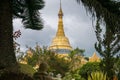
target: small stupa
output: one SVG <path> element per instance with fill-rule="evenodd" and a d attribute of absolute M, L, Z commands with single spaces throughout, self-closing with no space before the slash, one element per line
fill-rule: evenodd
<path fill-rule="evenodd" d="M 100 59 L 97 55 L 95 51 L 92 56 L 92 57 L 89 58 L 89 62 L 99 62 L 100 60 Z"/>

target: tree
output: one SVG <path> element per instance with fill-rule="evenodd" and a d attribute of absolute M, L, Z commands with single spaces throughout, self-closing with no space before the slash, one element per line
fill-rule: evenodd
<path fill-rule="evenodd" d="M 98 62 L 89 62 L 85 64 L 79 69 L 79 75 L 80 75 L 87 80 L 89 74 L 90 75 L 92 72 L 101 71 L 100 68 L 100 63 Z"/>
<path fill-rule="evenodd" d="M 0 39 L 1 37 L 0 42 L 0 69 L 7 69 L 11 71 L 14 71 L 18 69 L 16 66 L 17 66 L 17 64 L 14 50 L 13 43 L 13 27 L 12 22 L 13 18 L 21 18 L 25 28 L 35 29 L 38 30 L 42 29 L 43 25 L 42 21 L 39 14 L 38 10 L 42 9 L 44 6 L 44 1 L 42 0 L 5 0 L 0 2 L 0 16 L 1 14 L 0 19 Z"/>
<path fill-rule="evenodd" d="M 96 34 L 98 42 L 96 42 L 95 47 L 95 48 L 98 52 L 103 58 L 103 60 L 101 62 L 101 67 L 104 72 L 106 72 L 108 77 L 112 80 L 112 78 L 115 73 L 114 69 L 114 65 L 117 60 L 118 59 L 114 57 L 117 56 L 120 54 L 119 52 L 120 50 L 120 42 L 119 38 L 120 40 L 120 35 L 116 34 L 113 34 L 111 30 L 108 28 L 106 27 L 104 30 L 106 31 L 102 31 L 101 26 L 98 24 L 96 24 Z"/>
<path fill-rule="evenodd" d="M 82 2 L 85 7 L 88 13 L 89 12 L 95 20 L 96 17 L 98 21 L 99 19 L 99 23 L 103 23 L 105 26 L 105 27 L 109 28 L 112 32 L 116 34 L 120 34 L 120 1 L 118 0 L 75 0 L 79 3 Z"/>

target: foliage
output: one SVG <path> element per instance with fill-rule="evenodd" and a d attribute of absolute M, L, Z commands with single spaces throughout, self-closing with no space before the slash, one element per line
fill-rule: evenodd
<path fill-rule="evenodd" d="M 83 78 L 87 79 L 88 75 L 89 75 L 93 72 L 100 71 L 100 63 L 98 62 L 89 62 L 85 64 L 79 69 L 79 73 Z"/>
<path fill-rule="evenodd" d="M 26 56 L 28 55 L 25 56 L 27 60 L 28 64 L 34 67 L 37 65 L 38 65 L 42 62 L 46 62 L 49 66 L 49 71 L 55 73 L 53 74 L 58 74 L 59 73 L 64 76 L 65 75 L 65 71 L 66 73 L 69 69 L 69 62 L 64 58 L 60 58 L 60 56 L 59 55 L 55 53 L 50 51 L 49 49 L 48 51 L 46 47 L 41 48 L 37 45 L 38 46 L 34 49 L 30 49 L 33 55 L 31 56 L 33 57 Z"/>
<path fill-rule="evenodd" d="M 58 73 L 62 75 L 62 76 L 66 75 L 64 74 L 69 71 L 69 67 L 70 65 L 69 61 L 68 61 L 63 57 L 59 57 L 59 54 L 55 55 L 57 54 L 52 53 L 51 52 L 50 57 L 48 61 L 49 66 L 50 64 L 50 72 L 51 70 L 54 74 L 58 74 Z"/>
<path fill-rule="evenodd" d="M 32 48 L 28 48 L 28 51 L 30 51 L 30 55 L 29 52 L 26 52 L 26 54 L 24 58 L 26 58 L 26 60 L 29 65 L 33 66 L 33 67 L 40 64 L 41 62 L 46 62 L 49 59 L 49 54 L 52 53 L 49 50 L 48 51 L 46 47 L 41 48 L 39 45 L 36 45 L 36 47 L 33 49 Z M 31 56 L 30 56 L 31 55 Z"/>
<path fill-rule="evenodd" d="M 81 57 L 79 56 L 83 55 L 84 50 L 81 50 L 77 48 L 78 49 L 73 50 L 70 54 L 71 55 L 61 57 L 59 54 L 52 52 L 45 47 L 41 48 L 41 47 L 38 46 L 40 45 L 36 45 L 36 47 L 34 49 L 30 48 L 29 50 L 31 51 L 32 55 L 32 57 L 29 57 L 27 53 L 26 56 L 25 56 L 27 60 L 26 60 L 28 64 L 32 66 L 32 67 L 36 67 L 35 66 L 40 64 L 42 62 L 46 62 L 49 66 L 49 71 L 54 73 L 55 75 L 58 74 L 62 74 L 60 75 L 64 76 L 66 72 L 71 71 L 71 72 L 77 69 L 82 65 L 80 65 Z"/>
<path fill-rule="evenodd" d="M 118 59 L 114 57 L 117 56 L 120 54 L 119 52 L 120 50 L 120 35 L 114 34 L 112 32 L 109 28 L 105 28 L 105 32 L 103 31 L 102 30 L 100 25 L 98 24 L 96 26 L 96 34 L 98 42 L 96 42 L 95 47 L 96 51 L 98 51 L 98 52 L 103 58 L 103 60 L 101 62 L 101 67 L 103 71 L 107 73 L 108 77 L 110 77 L 111 80 L 112 78 L 115 73 L 114 69 L 114 65 L 117 60 Z M 100 22 L 96 22 L 98 23 Z"/>
<path fill-rule="evenodd" d="M 35 72 L 36 72 L 33 68 L 33 67 L 27 64 L 19 64 L 20 68 L 20 71 L 23 73 L 28 75 L 32 77 Z"/>
<path fill-rule="evenodd" d="M 34 53 L 32 57 L 28 57 L 27 55 L 27 63 L 33 67 L 37 66 L 35 65 L 38 64 L 39 59 L 38 61 L 39 58 L 39 55 L 35 54 Z"/>
<path fill-rule="evenodd" d="M 120 55 L 118 58 L 119 58 L 117 62 L 116 61 L 117 70 L 120 74 L 120 57 L 119 59 Z"/>
<path fill-rule="evenodd" d="M 119 26 L 120 22 L 120 1 L 118 0 L 75 0 L 79 3 L 82 2 L 85 7 L 87 12 L 89 12 L 92 16 L 94 19 L 96 17 L 99 22 L 99 23 L 103 23 L 107 29 L 108 27 L 112 32 L 116 34 L 120 34 L 120 24 Z"/>
<path fill-rule="evenodd" d="M 117 63 L 118 73 L 118 75 L 117 73 L 119 80 L 120 78 L 120 58 Z"/>
<path fill-rule="evenodd" d="M 83 53 L 85 52 L 85 50 L 77 48 L 73 50 L 72 50 L 69 56 L 72 57 L 75 55 L 81 56 L 85 56 L 84 55 Z"/>
<path fill-rule="evenodd" d="M 118 80 L 120 80 L 120 57 L 119 59 L 120 55 L 119 54 L 118 59 L 114 66 L 115 72 L 118 78 Z"/>
<path fill-rule="evenodd" d="M 88 80 L 107 80 L 107 77 L 105 73 L 101 72 L 93 72 L 88 76 Z"/>

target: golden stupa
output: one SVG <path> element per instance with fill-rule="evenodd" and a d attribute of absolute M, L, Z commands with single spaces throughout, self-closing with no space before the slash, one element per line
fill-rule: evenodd
<path fill-rule="evenodd" d="M 63 14 L 61 6 L 61 0 L 60 3 L 60 9 L 58 15 L 59 18 L 58 23 L 58 29 L 56 35 L 53 39 L 51 44 L 49 48 L 49 50 L 52 50 L 58 53 L 67 53 L 72 50 L 72 48 L 67 37 L 65 35 L 63 25 L 63 21 L 62 17 L 63 19 Z"/>

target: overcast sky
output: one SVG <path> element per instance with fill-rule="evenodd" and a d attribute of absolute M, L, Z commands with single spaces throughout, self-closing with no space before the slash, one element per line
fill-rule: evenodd
<path fill-rule="evenodd" d="M 97 41 L 96 38 L 94 30 L 92 23 L 91 17 L 87 14 L 85 8 L 81 5 L 83 4 L 79 5 L 77 4 L 76 0 L 62 0 L 62 8 L 64 15 L 63 19 L 64 29 L 66 37 L 68 37 L 71 45 L 74 48 L 79 47 L 77 48 L 84 49 L 85 49 L 85 55 L 88 56 L 92 56 L 93 53 L 96 52 L 94 48 L 94 43 Z M 30 46 L 31 47 L 35 47 L 37 41 L 41 47 L 44 46 L 48 46 L 50 45 L 53 38 L 54 37 L 55 37 L 58 26 L 58 16 L 59 6 L 60 1 L 58 0 L 45 0 L 45 7 L 40 11 L 41 13 L 41 17 L 43 18 L 44 22 L 44 28 L 40 31 L 32 30 L 28 29 L 24 29 L 22 24 L 20 20 L 19 19 L 15 19 L 13 23 L 14 23 L 14 30 L 16 30 L 20 29 L 22 33 L 21 37 L 17 39 L 17 41 L 20 45 L 21 43 L 21 50 L 24 51 L 26 50 L 26 45 Z"/>

